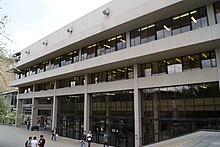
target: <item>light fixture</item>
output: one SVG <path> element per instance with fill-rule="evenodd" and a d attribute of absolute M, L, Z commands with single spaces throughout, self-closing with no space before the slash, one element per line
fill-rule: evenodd
<path fill-rule="evenodd" d="M 28 50 L 26 51 L 24 52 L 29 55 L 30 54 L 30 50 Z"/>
<path fill-rule="evenodd" d="M 73 27 L 71 27 L 66 30 L 70 35 L 73 31 Z"/>
<path fill-rule="evenodd" d="M 191 18 L 194 23 L 197 23 L 197 20 L 192 16 Z"/>
<path fill-rule="evenodd" d="M 107 9 L 103 10 L 103 15 L 104 15 L 108 16 L 110 12 L 110 9 L 109 8 L 105 8 Z"/>
<path fill-rule="evenodd" d="M 48 40 L 45 40 L 45 41 L 41 43 L 45 46 L 49 45 L 48 44 Z"/>
<path fill-rule="evenodd" d="M 168 31 L 170 31 L 170 29 L 165 25 L 162 26 Z"/>

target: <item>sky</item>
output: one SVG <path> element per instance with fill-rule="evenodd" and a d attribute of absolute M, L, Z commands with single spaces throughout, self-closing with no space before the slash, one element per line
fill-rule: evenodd
<path fill-rule="evenodd" d="M 9 17 L 10 21 L 3 30 L 7 33 L 12 41 L 5 41 L 7 44 L 6 48 L 13 52 L 18 52 L 50 34 L 55 31 L 59 29 L 90 12 L 111 1 L 112 0 L 0 0 L 0 18 L 5 14 Z"/>

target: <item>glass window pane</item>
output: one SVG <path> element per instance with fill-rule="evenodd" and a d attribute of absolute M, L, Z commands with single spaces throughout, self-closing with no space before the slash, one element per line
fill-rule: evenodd
<path fill-rule="evenodd" d="M 201 59 L 202 67 L 203 69 L 207 68 L 211 68 L 211 63 L 210 56 L 209 52 L 205 52 L 207 53 L 202 53 L 201 55 Z"/>
<path fill-rule="evenodd" d="M 215 4 L 214 2 L 214 10 L 216 21 L 216 23 L 220 23 L 220 2 L 216 2 Z"/>
<path fill-rule="evenodd" d="M 87 48 L 85 47 L 81 49 L 81 61 L 88 59 L 87 58 Z"/>
<path fill-rule="evenodd" d="M 75 50 L 74 52 L 73 50 L 73 63 L 79 62 L 79 50 Z"/>
<path fill-rule="evenodd" d="M 133 79 L 134 77 L 133 66 L 127 68 L 128 79 Z"/>
<path fill-rule="evenodd" d="M 181 29 L 180 16 L 176 16 L 172 18 L 172 35 L 176 35 L 181 33 L 181 30 L 179 29 Z"/>
<path fill-rule="evenodd" d="M 201 28 L 200 15 L 199 10 L 197 9 L 195 10 L 194 10 L 190 12 L 190 16 L 192 28 L 194 30 L 200 28 Z"/>
<path fill-rule="evenodd" d="M 186 71 L 191 70 L 191 61 L 190 56 L 186 56 L 182 58 L 183 60 L 183 71 Z"/>
<path fill-rule="evenodd" d="M 175 73 L 177 73 L 182 72 L 183 68 L 182 67 L 182 60 L 179 56 L 179 58 L 175 58 Z"/>
<path fill-rule="evenodd" d="M 131 47 L 134 46 L 141 44 L 140 43 L 140 29 L 135 29 L 137 30 L 134 30 L 130 32 L 131 42 Z"/>
<path fill-rule="evenodd" d="M 148 42 L 147 41 L 148 34 L 147 33 L 147 26 L 145 26 L 141 28 L 141 44 L 144 43 Z"/>
<path fill-rule="evenodd" d="M 142 77 L 152 76 L 151 75 L 151 63 L 146 63 L 148 64 L 142 64 Z"/>
<path fill-rule="evenodd" d="M 97 56 L 100 56 L 105 54 L 105 41 L 100 41 L 102 42 L 97 43 Z"/>
<path fill-rule="evenodd" d="M 158 62 L 152 62 L 152 75 L 158 75 L 159 71 L 158 66 Z"/>
<path fill-rule="evenodd" d="M 202 27 L 204 27 L 208 26 L 208 21 L 207 14 L 206 7 L 202 7 L 201 9 L 200 7 L 200 15 L 201 23 Z"/>
<path fill-rule="evenodd" d="M 162 60 L 164 61 L 159 61 L 158 64 L 159 72 L 160 76 L 162 74 L 166 74 L 166 69 L 167 71 L 166 66 L 166 60 Z"/>
<path fill-rule="evenodd" d="M 124 33 L 122 34 L 117 36 L 117 50 L 125 49 L 126 47 L 126 33 Z"/>
<path fill-rule="evenodd" d="M 175 60 L 174 59 L 170 59 L 168 60 L 167 61 L 167 70 L 168 74 L 175 73 Z"/>
<path fill-rule="evenodd" d="M 156 31 L 157 39 L 165 38 L 164 37 L 164 29 L 163 25 L 164 27 L 163 21 L 159 21 L 161 22 L 157 22 L 156 25 Z"/>
<path fill-rule="evenodd" d="M 180 16 L 181 18 L 181 33 L 187 32 L 190 31 L 190 22 L 189 13 L 185 13 Z"/>
<path fill-rule="evenodd" d="M 156 33 L 155 30 L 155 24 L 150 24 L 152 25 L 149 25 L 147 30 L 148 32 L 147 31 L 148 37 L 148 42 L 154 41 L 155 39 L 156 34 L 154 33 Z"/>
<path fill-rule="evenodd" d="M 200 62 L 200 58 L 199 54 L 194 55 L 188 56 L 189 58 L 190 56 L 191 64 L 191 68 L 194 69 L 200 69 L 201 67 Z"/>
<path fill-rule="evenodd" d="M 91 45 L 85 48 L 87 48 L 87 59 L 94 58 L 96 55 L 96 44 L 92 44 L 94 45 Z M 104 45 L 104 44 L 103 43 L 103 45 Z"/>
<path fill-rule="evenodd" d="M 211 63 L 212 67 L 216 67 L 217 65 L 216 56 L 214 51 L 212 51 L 211 53 L 210 51 L 211 59 Z"/>
<path fill-rule="evenodd" d="M 164 30 L 164 36 L 167 37 L 171 36 L 171 19 L 169 18 L 164 20 L 164 26 L 163 24 Z"/>
<path fill-rule="evenodd" d="M 116 37 L 112 37 L 112 38 L 107 39 L 106 44 L 105 43 L 106 50 L 105 50 L 107 55 L 107 53 L 109 53 L 114 52 L 116 49 Z"/>

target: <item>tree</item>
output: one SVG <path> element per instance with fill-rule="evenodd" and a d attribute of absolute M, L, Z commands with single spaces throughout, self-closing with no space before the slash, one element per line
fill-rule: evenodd
<path fill-rule="evenodd" d="M 3 91 L 5 87 L 7 87 L 8 84 L 6 79 L 5 76 L 5 72 L 9 71 L 9 69 L 13 66 L 14 62 L 14 59 L 12 57 L 12 52 L 11 54 L 7 48 L 7 43 L 8 41 L 13 43 L 13 41 L 9 38 L 9 34 L 6 33 L 5 29 L 6 25 L 10 22 L 9 16 L 5 14 L 2 16 L 0 16 L 0 84 L 0 90 L 2 90 Z M 0 5 L 0 9 L 2 9 L 1 7 Z"/>
<path fill-rule="evenodd" d="M 10 22 L 8 15 L 3 14 L 5 15 L 1 16 L 0 17 L 0 124 L 5 123 L 14 123 L 15 117 L 15 113 L 11 111 L 10 106 L 7 100 L 2 93 L 6 89 L 4 88 L 9 86 L 8 85 L 6 77 L 5 78 L 6 73 L 9 69 L 14 63 L 14 59 L 12 58 L 12 54 L 9 53 L 6 47 L 7 47 L 7 41 L 13 42 L 9 37 L 9 36 L 5 31 L 6 24 Z M 0 5 L 0 9 L 2 9 L 1 7 Z M 0 2 L 1 4 L 1 0 Z"/>
<path fill-rule="evenodd" d="M 10 106 L 7 100 L 2 93 L 2 91 L 0 91 L 0 124 L 14 124 L 15 118 L 15 113 L 11 111 Z"/>

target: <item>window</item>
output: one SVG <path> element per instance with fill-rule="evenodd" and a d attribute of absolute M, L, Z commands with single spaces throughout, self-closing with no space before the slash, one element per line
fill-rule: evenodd
<path fill-rule="evenodd" d="M 61 56 L 61 66 L 63 66 L 68 65 L 72 63 L 73 53 L 71 52 L 67 54 Z"/>
<path fill-rule="evenodd" d="M 51 64 L 50 69 L 54 69 L 60 67 L 60 57 L 56 57 L 58 58 L 55 58 L 51 60 Z"/>
<path fill-rule="evenodd" d="M 140 31 L 142 30 L 138 29 L 136 29 L 130 32 L 131 42 L 131 47 L 134 46 L 141 44 L 140 43 Z"/>
<path fill-rule="evenodd" d="M 176 35 L 181 33 L 181 25 L 180 16 L 179 15 L 172 18 L 172 35 Z"/>
<path fill-rule="evenodd" d="M 74 63 L 79 62 L 79 50 L 75 50 L 74 52 L 73 50 L 73 61 L 72 62 Z"/>
<path fill-rule="evenodd" d="M 85 47 L 81 49 L 81 61 L 88 59 L 87 58 L 87 48 Z"/>
<path fill-rule="evenodd" d="M 216 2 L 215 4 L 214 2 L 214 11 L 215 15 L 216 23 L 220 23 L 220 2 Z"/>
<path fill-rule="evenodd" d="M 87 50 L 87 59 L 94 58 L 96 55 L 96 44 L 95 44 L 88 46 L 86 52 Z"/>
<path fill-rule="evenodd" d="M 116 51 L 116 37 L 113 37 L 109 39 L 108 38 L 105 45 L 106 49 L 105 50 L 106 54 L 109 53 Z"/>
<path fill-rule="evenodd" d="M 166 60 L 162 60 L 164 61 L 159 61 L 158 64 L 158 68 L 159 68 L 158 72 L 161 76 L 161 74 L 166 74 L 167 72 L 166 64 Z"/>
<path fill-rule="evenodd" d="M 211 68 L 211 61 L 209 52 L 205 52 L 207 53 L 202 53 L 201 56 L 201 61 L 202 67 L 203 69 L 207 68 Z"/>
<path fill-rule="evenodd" d="M 158 66 L 158 62 L 152 62 L 152 75 L 158 75 L 159 71 Z"/>
<path fill-rule="evenodd" d="M 143 64 L 141 65 L 142 69 L 142 73 L 141 71 L 142 75 L 142 77 L 146 77 L 151 76 L 152 72 L 151 74 L 152 70 L 151 69 L 151 63 L 146 63 L 148 64 Z"/>
<path fill-rule="evenodd" d="M 120 50 L 126 48 L 126 34 L 124 33 L 122 34 L 117 36 L 117 50 Z"/>
<path fill-rule="evenodd" d="M 105 41 L 100 41 L 102 42 L 97 43 L 97 56 L 100 56 L 105 54 L 105 50 L 106 44 L 105 46 Z"/>
<path fill-rule="evenodd" d="M 208 26 L 208 20 L 207 16 L 206 9 L 207 8 L 203 7 L 195 10 L 193 10 L 190 12 L 190 16 L 192 28 L 193 30 L 196 29 L 203 27 Z"/>
<path fill-rule="evenodd" d="M 185 13 L 181 15 L 180 14 L 181 20 L 181 33 L 187 32 L 191 30 L 190 26 L 190 22 L 189 13 Z"/>

